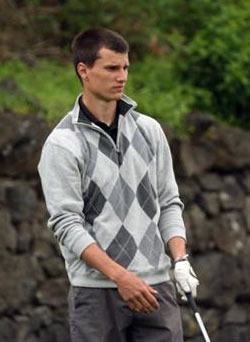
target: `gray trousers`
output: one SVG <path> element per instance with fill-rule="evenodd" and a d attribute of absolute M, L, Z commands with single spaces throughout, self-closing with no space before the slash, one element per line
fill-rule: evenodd
<path fill-rule="evenodd" d="M 158 310 L 150 314 L 142 313 L 137 313 L 129 309 L 127 305 L 122 299 L 116 289 L 91 288 L 81 287 L 71 287 L 69 293 L 69 308 L 70 324 L 71 342 L 183 342 L 182 325 L 179 306 L 176 301 L 175 289 L 172 281 L 153 286 L 159 293 L 158 299 L 160 306 Z"/>

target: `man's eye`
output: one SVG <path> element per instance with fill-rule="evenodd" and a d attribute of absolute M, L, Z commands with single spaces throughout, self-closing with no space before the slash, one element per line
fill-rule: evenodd
<path fill-rule="evenodd" d="M 118 68 L 117 66 L 110 66 L 106 68 L 111 71 L 115 71 L 119 69 Z"/>

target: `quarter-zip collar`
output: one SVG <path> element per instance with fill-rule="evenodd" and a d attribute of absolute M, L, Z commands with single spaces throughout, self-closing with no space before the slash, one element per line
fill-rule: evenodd
<path fill-rule="evenodd" d="M 82 96 L 79 99 L 79 105 L 80 109 L 79 114 L 79 119 L 82 120 L 86 120 L 86 119 L 95 124 L 104 130 L 114 141 L 116 143 L 117 134 L 118 128 L 118 122 L 119 114 L 121 110 L 120 108 L 122 103 L 121 101 L 118 101 L 115 116 L 115 118 L 111 125 L 107 125 L 106 123 L 99 120 L 91 113 L 82 100 Z"/>
<path fill-rule="evenodd" d="M 73 110 L 71 111 L 72 119 L 72 123 L 74 124 L 83 123 L 91 125 L 92 124 L 90 120 L 86 118 L 86 116 L 81 115 L 81 112 L 79 104 L 79 98 L 83 95 L 81 94 L 77 97 Z M 119 101 L 118 114 L 121 115 L 125 116 L 130 110 L 136 108 L 137 104 L 136 102 L 131 99 L 127 96 L 123 94 L 120 100 Z"/>
<path fill-rule="evenodd" d="M 117 156 L 118 164 L 121 165 L 122 163 L 122 155 L 120 149 L 120 136 L 122 129 L 122 127 L 125 123 L 126 117 L 127 119 L 127 114 L 137 106 L 136 102 L 131 99 L 123 94 L 119 102 L 118 124 L 116 142 L 112 138 L 104 129 L 97 125 L 86 116 L 81 113 L 81 109 L 79 105 L 79 100 L 82 95 L 81 93 L 77 98 L 73 109 L 70 113 L 72 116 L 72 123 L 78 125 L 84 125 L 106 136 L 113 146 L 116 152 Z"/>

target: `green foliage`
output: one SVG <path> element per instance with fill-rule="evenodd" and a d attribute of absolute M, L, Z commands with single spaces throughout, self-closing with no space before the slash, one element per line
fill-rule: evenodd
<path fill-rule="evenodd" d="M 132 0 L 121 1 L 109 0 L 97 0 L 88 2 L 80 0 L 65 1 L 67 2 L 63 5 L 58 17 L 64 30 L 62 31 L 64 43 L 72 40 L 73 36 L 77 33 L 93 27 L 102 26 L 116 30 L 125 36 L 129 41 L 133 51 L 133 53 L 141 56 L 144 53 L 149 51 L 150 38 L 154 29 L 154 24 L 157 13 L 156 10 L 157 8 L 153 2 L 147 2 L 143 0 L 138 0 L 135 2 Z M 145 26 L 145 20 L 147 23 Z"/>
<path fill-rule="evenodd" d="M 155 48 L 154 43 L 155 41 L 164 52 L 173 46 L 171 39 L 173 33 L 182 36 L 184 42 L 189 42 L 198 31 L 215 15 L 223 10 L 225 6 L 231 3 L 235 3 L 240 4 L 243 0 L 222 0 L 218 1 L 208 0 L 192 0 L 188 1 L 178 0 L 157 0 L 153 1 L 137 0 L 136 2 L 132 0 L 119 1 L 115 0 L 96 0 L 89 2 L 78 0 L 67 0 L 61 7 L 58 13 L 57 18 L 62 28 L 63 41 L 68 43 L 76 33 L 94 26 L 102 26 L 111 28 L 121 33 L 127 38 L 131 45 L 133 54 L 140 57 L 151 50 Z"/>
<path fill-rule="evenodd" d="M 49 121 L 58 121 L 73 105 L 76 95 L 81 91 L 81 87 L 71 64 L 60 64 L 53 61 L 41 60 L 36 67 L 31 68 L 19 61 L 14 60 L 4 63 L 0 71 L 0 81 L 11 79 L 17 84 L 17 89 L 11 92 L 3 90 L 5 96 L 0 96 L 0 108 L 11 109 L 18 113 L 33 112 L 41 111 Z M 126 90 L 127 94 L 137 101 L 138 105 L 138 110 L 159 119 L 164 122 L 179 129 L 182 127 L 182 121 L 186 113 L 191 110 L 196 97 L 201 92 L 197 89 L 182 84 L 178 81 L 178 77 L 172 68 L 172 64 L 170 60 L 148 57 L 142 62 L 132 64 L 129 79 Z M 13 76 L 13 69 L 15 72 Z"/>
<path fill-rule="evenodd" d="M 222 118 L 233 123 L 239 123 L 244 126 L 250 127 L 250 21 L 250 2 L 246 1 L 240 6 L 231 4 L 224 7 L 222 11 L 212 17 L 203 29 L 198 32 L 190 43 L 184 50 L 182 66 L 183 78 L 195 86 L 208 91 L 212 94 L 212 100 L 209 106 L 205 106 L 200 102 L 196 105 L 206 110 L 212 111 Z"/>
<path fill-rule="evenodd" d="M 69 64 L 65 65 L 53 61 L 41 60 L 36 67 L 31 68 L 19 61 L 15 60 L 10 60 L 12 61 L 4 62 L 0 71 L 0 80 L 12 79 L 18 87 L 14 92 L 3 90 L 0 92 L 5 95 L 0 98 L 0 108 L 13 110 L 18 113 L 29 112 L 35 112 L 40 111 L 46 116 L 49 121 L 55 121 L 64 115 L 66 110 L 70 109 L 75 99 L 75 95 L 79 93 L 80 89 L 79 82 L 75 76 L 73 67 Z"/>
<path fill-rule="evenodd" d="M 132 65 L 131 68 L 127 90 L 128 95 L 135 98 L 139 105 L 139 110 L 162 121 L 167 123 L 181 131 L 183 124 L 183 120 L 186 114 L 192 110 L 197 99 L 201 97 L 209 103 L 210 98 L 206 91 L 196 88 L 184 83 L 181 83 L 178 75 L 173 67 L 173 63 L 170 57 L 168 58 L 164 57 L 160 58 L 152 57 L 147 57 L 144 61 Z"/>
<path fill-rule="evenodd" d="M 120 1 L 114 0 L 95 0 L 88 2 L 80 0 L 63 0 L 43 2 L 42 0 L 13 0 L 12 6 L 15 2 L 19 11 L 9 11 L 17 15 L 12 20 L 13 24 L 20 19 L 19 26 L 15 26 L 13 33 L 25 26 L 27 41 L 13 38 L 9 47 L 16 42 L 18 48 L 22 47 L 21 56 L 28 52 L 26 47 L 30 46 L 31 55 L 49 55 L 58 56 L 58 51 L 69 50 L 70 42 L 76 33 L 94 26 L 105 26 L 118 31 L 124 35 L 130 43 L 133 61 L 127 91 L 138 103 L 140 110 L 170 123 L 176 127 L 180 127 L 186 112 L 197 109 L 212 113 L 225 121 L 250 128 L 250 0 L 188 0 L 157 0 L 149 2 L 142 0 L 135 1 L 129 0 Z M 10 106 L 21 112 L 42 110 L 49 119 L 59 118 L 73 102 L 76 94 L 81 88 L 70 65 L 64 65 L 43 59 L 33 70 L 18 61 L 5 63 L 0 72 L 0 79 L 13 78 L 20 90 L 14 95 L 0 86 L 0 107 Z M 5 30 L 9 27 L 7 18 Z"/>

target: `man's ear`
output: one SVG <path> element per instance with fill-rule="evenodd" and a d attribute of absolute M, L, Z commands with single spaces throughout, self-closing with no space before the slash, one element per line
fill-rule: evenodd
<path fill-rule="evenodd" d="M 88 67 L 84 63 L 80 62 L 79 64 L 78 62 L 77 69 L 78 75 L 80 76 L 83 82 L 87 80 L 87 71 Z"/>

